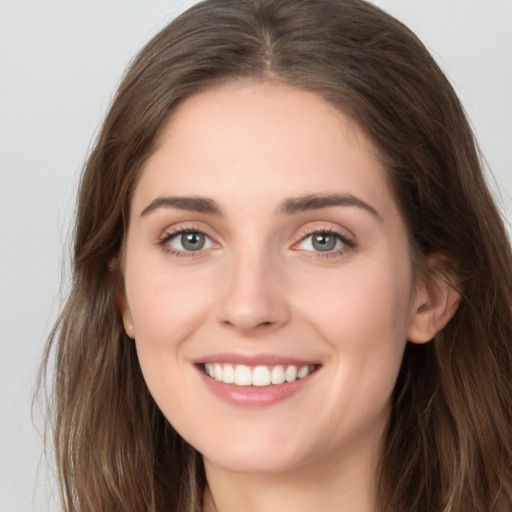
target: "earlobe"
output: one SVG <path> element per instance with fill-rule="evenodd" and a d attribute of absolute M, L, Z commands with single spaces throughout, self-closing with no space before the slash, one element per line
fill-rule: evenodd
<path fill-rule="evenodd" d="M 460 294 L 456 289 L 450 275 L 446 272 L 437 269 L 427 275 L 416 293 L 415 299 L 412 310 L 408 332 L 408 341 L 415 343 L 425 343 L 431 340 L 438 332 L 442 330 L 455 314 L 458 308 L 460 301 Z"/>
<path fill-rule="evenodd" d="M 135 339 L 135 334 L 132 317 L 131 313 L 128 306 L 127 305 L 125 300 L 125 305 L 122 311 L 122 315 L 124 328 L 126 333 L 131 339 Z"/>
<path fill-rule="evenodd" d="M 117 257 L 109 262 L 109 271 L 115 275 L 114 280 L 114 289 L 115 301 L 122 318 L 124 329 L 128 337 L 134 340 L 135 334 L 131 312 L 127 300 L 121 275 L 121 270 L 119 267 L 119 260 Z"/>
<path fill-rule="evenodd" d="M 135 339 L 135 334 L 132 315 L 124 291 L 118 293 L 117 300 L 118 307 L 122 317 L 124 329 L 128 337 Z"/>

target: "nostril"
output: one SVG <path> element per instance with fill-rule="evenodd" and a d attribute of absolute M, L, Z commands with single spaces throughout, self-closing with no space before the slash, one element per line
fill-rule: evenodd
<path fill-rule="evenodd" d="M 289 321 L 289 311 L 284 297 L 275 295 L 268 297 L 263 294 L 250 293 L 248 289 L 244 289 L 245 296 L 238 293 L 230 293 L 221 304 L 217 312 L 217 318 L 220 323 L 226 327 L 234 328 L 247 333 L 256 330 L 262 333 L 284 325 Z"/>

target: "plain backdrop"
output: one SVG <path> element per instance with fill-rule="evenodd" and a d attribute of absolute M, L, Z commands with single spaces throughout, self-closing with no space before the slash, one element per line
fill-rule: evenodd
<path fill-rule="evenodd" d="M 58 510 L 57 495 L 52 475 L 41 458 L 43 444 L 41 420 L 36 407 L 35 424 L 31 420 L 31 396 L 45 340 L 65 296 L 71 225 L 78 177 L 89 148 L 125 66 L 140 47 L 173 17 L 194 2 L 181 0 L 87 0 L 70 2 L 65 0 L 0 0 L 0 512 L 21 512 Z M 410 26 L 426 44 L 450 78 L 461 98 L 479 139 L 482 150 L 495 177 L 492 181 L 505 215 L 512 219 L 512 0 L 374 0 L 380 5 Z"/>

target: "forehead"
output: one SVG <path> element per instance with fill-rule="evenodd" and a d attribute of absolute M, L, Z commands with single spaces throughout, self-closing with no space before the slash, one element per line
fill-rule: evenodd
<path fill-rule="evenodd" d="M 135 199 L 143 195 L 149 201 L 152 194 L 219 195 L 230 198 L 244 190 L 256 195 L 259 191 L 268 199 L 285 193 L 290 196 L 312 193 L 333 193 L 333 187 L 340 188 L 335 192 L 348 192 L 378 203 L 391 199 L 385 170 L 380 162 L 377 150 L 356 122 L 315 93 L 276 83 L 245 81 L 233 81 L 197 94 L 183 101 L 171 114 L 162 128 L 154 152 L 143 167 Z"/>

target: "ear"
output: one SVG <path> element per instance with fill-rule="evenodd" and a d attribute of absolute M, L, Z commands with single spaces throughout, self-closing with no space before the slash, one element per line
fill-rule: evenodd
<path fill-rule="evenodd" d="M 438 256 L 431 256 L 427 263 L 427 270 L 418 284 L 412 309 L 409 327 L 407 334 L 410 342 L 419 344 L 429 342 L 440 331 L 445 327 L 457 311 L 460 301 L 460 293 L 457 291 L 453 273 L 449 271 L 446 260 Z"/>
<path fill-rule="evenodd" d="M 134 339 L 135 335 L 132 316 L 128 303 L 125 290 L 118 258 L 116 258 L 109 263 L 109 270 L 114 276 L 114 300 L 121 315 L 125 332 L 130 338 Z"/>
<path fill-rule="evenodd" d="M 131 339 L 135 339 L 135 333 L 133 323 L 132 315 L 126 299 L 126 296 L 124 292 L 122 292 L 122 297 L 120 297 L 116 300 L 121 313 L 125 332 Z"/>

